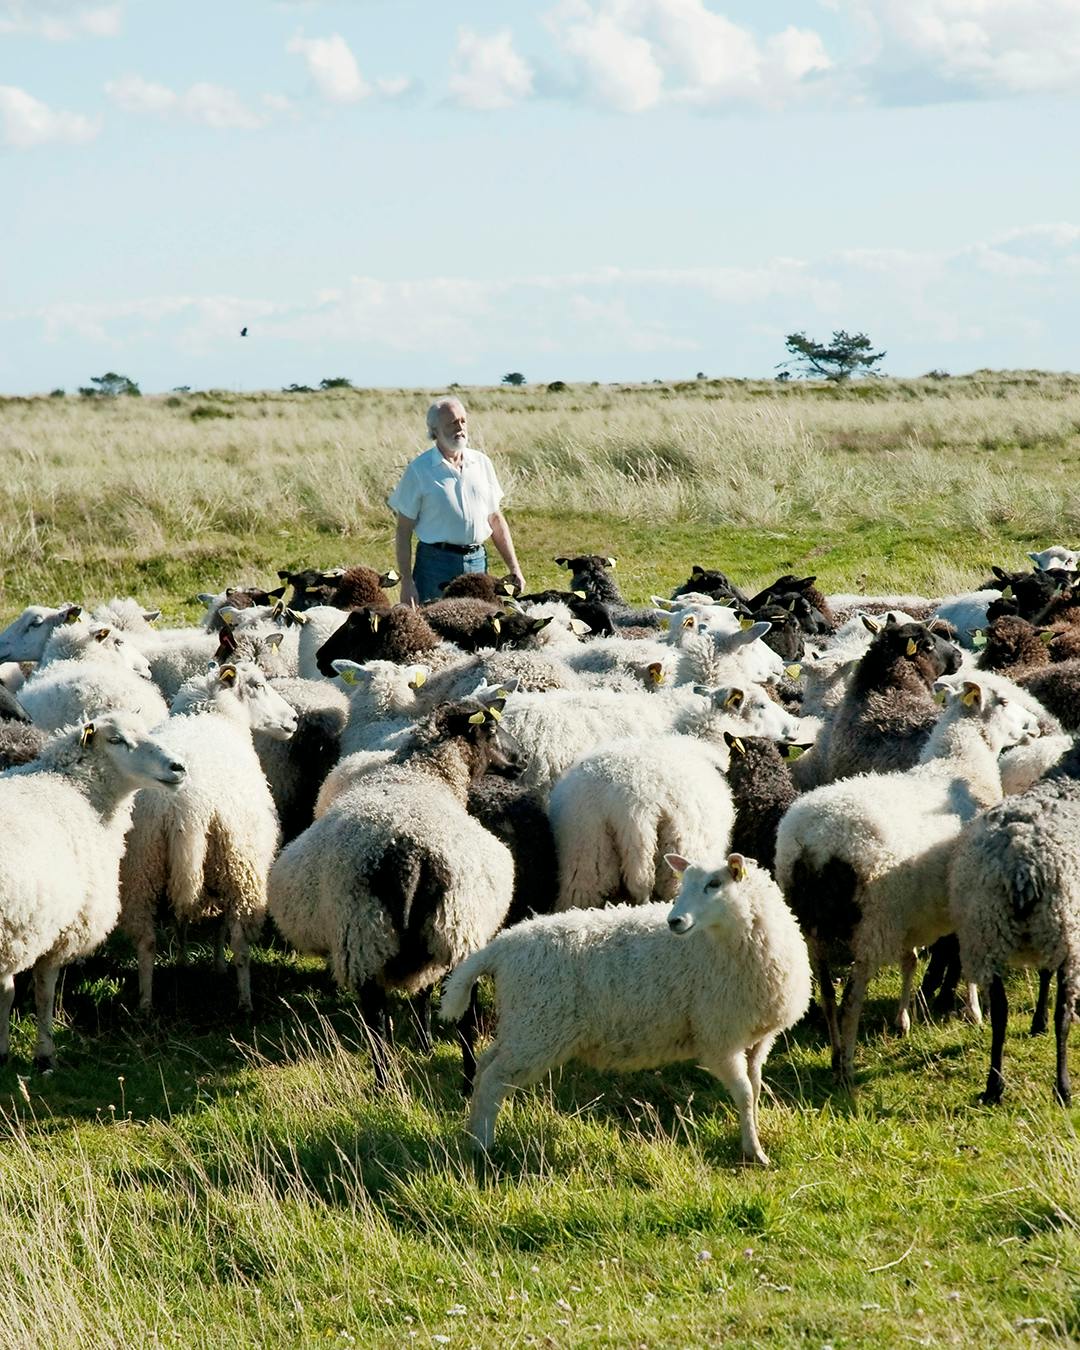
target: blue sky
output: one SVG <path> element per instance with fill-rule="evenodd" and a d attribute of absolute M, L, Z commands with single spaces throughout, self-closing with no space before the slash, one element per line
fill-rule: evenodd
<path fill-rule="evenodd" d="M 252 389 L 343 375 L 362 385 L 491 384 L 513 368 L 538 381 L 772 374 L 789 331 L 867 330 L 894 374 L 996 367 L 1078 368 L 1074 321 L 1080 299 L 1079 0 L 509 0 L 438 4 L 431 0 L 182 0 L 0 0 L 0 392 L 75 388 L 108 368 L 123 371 L 151 392 L 179 385 Z"/>

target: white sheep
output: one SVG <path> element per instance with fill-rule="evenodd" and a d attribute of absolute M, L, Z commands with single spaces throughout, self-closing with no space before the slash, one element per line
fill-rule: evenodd
<path fill-rule="evenodd" d="M 0 1062 L 7 1060 L 15 974 L 33 966 L 37 1020 L 36 1067 L 48 1070 L 53 1064 L 52 1020 L 57 973 L 65 964 L 94 950 L 115 926 L 119 910 L 118 869 L 134 793 L 141 787 L 177 786 L 183 782 L 185 765 L 135 717 L 117 712 L 59 733 L 47 742 L 37 760 L 0 775 L 0 814 L 4 822 L 3 846 L 0 850 Z"/>
<path fill-rule="evenodd" d="M 753 862 L 733 853 L 717 871 L 671 856 L 667 861 L 683 878 L 676 906 L 653 905 L 580 910 L 533 919 L 508 929 L 454 971 L 445 987 L 439 1016 L 458 1022 L 468 1009 L 474 984 L 483 974 L 495 977 L 498 1022 L 496 1041 L 480 1058 L 469 1118 L 469 1133 L 485 1153 L 493 1142 L 496 1117 L 508 1087 L 528 1085 L 567 1060 L 578 1059 L 597 1068 L 640 1069 L 687 1059 L 698 1060 L 725 1085 L 735 1101 L 740 1118 L 742 1155 L 745 1161 L 768 1165 L 756 1129 L 762 1067 L 776 1036 L 799 1020 L 808 1006 L 811 980 L 805 942 L 774 881 Z"/>
<path fill-rule="evenodd" d="M 861 774 L 820 787 L 797 799 L 783 818 L 777 837 L 776 877 L 810 939 L 832 1044 L 834 1070 L 850 1080 L 859 1018 L 869 980 L 885 963 L 899 963 L 904 977 L 897 1023 L 903 1035 L 909 1030 L 917 948 L 927 946 L 951 931 L 946 877 L 949 859 L 964 822 L 1002 797 L 997 757 L 1002 749 L 1038 736 L 1037 721 L 1024 708 L 970 681 L 958 691 L 946 691 L 947 708 L 933 729 L 914 770 Z M 832 941 L 849 942 L 854 961 L 838 1023 L 827 949 Z"/>
<path fill-rule="evenodd" d="M 0 662 L 4 663 L 39 662 L 51 635 L 59 625 L 79 621 L 81 614 L 81 606 L 66 603 L 58 607 L 30 606 L 23 610 L 0 634 Z"/>
<path fill-rule="evenodd" d="M 134 943 L 138 958 L 141 1009 L 148 1012 L 152 1005 L 152 980 L 156 946 L 155 914 L 159 900 L 165 900 L 180 924 L 221 917 L 221 931 L 228 929 L 242 1009 L 251 1009 L 249 945 L 261 926 L 266 913 L 266 877 L 278 847 L 280 824 L 251 740 L 253 729 L 287 740 L 296 728 L 296 715 L 255 666 L 226 664 L 185 683 L 175 700 L 172 714 L 156 731 L 158 739 L 188 765 L 187 780 L 173 797 L 144 796 L 137 801 L 121 870 L 122 927 Z M 219 966 L 223 965 L 219 939 Z"/>
<path fill-rule="evenodd" d="M 1075 571 L 1080 563 L 1080 553 L 1059 545 L 1055 545 L 1036 553 L 1029 552 L 1027 556 L 1035 565 L 1036 570 L 1041 571 L 1061 570 L 1070 571 Z"/>
<path fill-rule="evenodd" d="M 786 672 L 785 662 L 761 640 L 773 627 L 768 621 L 756 621 L 735 632 L 711 630 L 695 633 L 681 645 L 675 681 L 680 684 L 699 684 L 713 688 L 740 684 L 777 682 Z"/>
<path fill-rule="evenodd" d="M 148 725 L 155 725 L 167 715 L 167 706 L 156 686 L 119 662 L 64 660 L 52 663 L 33 675 L 20 691 L 20 700 L 34 723 L 45 730 L 56 730 L 80 721 L 97 717 L 111 710 L 123 710 L 137 715 Z"/>

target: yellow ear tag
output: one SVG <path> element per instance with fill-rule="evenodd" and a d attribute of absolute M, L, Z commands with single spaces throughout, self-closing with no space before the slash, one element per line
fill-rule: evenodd
<path fill-rule="evenodd" d="M 478 711 L 469 717 L 468 720 L 469 724 L 474 725 L 482 724 L 486 719 L 486 714 L 482 711 Z"/>
<path fill-rule="evenodd" d="M 938 705 L 945 706 L 947 699 L 947 692 L 943 689 L 934 694 L 934 700 Z"/>
<path fill-rule="evenodd" d="M 961 697 L 962 703 L 967 707 L 971 707 L 976 706 L 979 700 L 979 694 L 977 688 L 973 688 L 964 691 Z"/>
<path fill-rule="evenodd" d="M 370 615 L 372 632 L 377 632 L 379 627 L 380 616 L 374 613 Z"/>
<path fill-rule="evenodd" d="M 661 631 L 670 631 L 670 620 L 666 618 L 660 620 L 659 626 Z"/>
<path fill-rule="evenodd" d="M 350 668 L 346 668 L 338 672 L 340 678 L 346 684 L 351 686 L 359 683 L 355 671 Z"/>
<path fill-rule="evenodd" d="M 742 860 L 735 862 L 730 859 L 728 865 L 730 874 L 735 881 L 741 881 L 745 878 L 746 870 Z"/>
<path fill-rule="evenodd" d="M 88 723 L 82 729 L 79 740 L 79 747 L 85 749 L 96 733 L 96 728 L 94 723 Z"/>
<path fill-rule="evenodd" d="M 104 627 L 94 631 L 93 636 L 98 643 L 103 642 L 109 635 L 111 629 Z"/>
<path fill-rule="evenodd" d="M 724 702 L 724 707 L 736 709 L 740 707 L 745 695 L 742 690 L 732 690 Z"/>
<path fill-rule="evenodd" d="M 497 722 L 501 721 L 503 714 L 497 707 L 492 707 L 488 710 L 491 717 Z"/>
<path fill-rule="evenodd" d="M 582 600 L 586 600 L 587 596 L 585 592 L 580 590 L 576 590 L 572 592 L 576 597 Z"/>
<path fill-rule="evenodd" d="M 694 627 L 697 623 L 694 615 L 688 615 L 682 620 L 681 627 L 685 629 Z"/>
<path fill-rule="evenodd" d="M 416 670 L 410 683 L 410 686 L 415 689 L 420 688 L 426 681 L 427 676 L 425 671 L 420 669 Z"/>
<path fill-rule="evenodd" d="M 986 633 L 982 629 L 973 630 L 972 637 L 972 645 L 973 649 L 978 650 L 986 647 L 988 641 Z"/>
<path fill-rule="evenodd" d="M 739 620 L 741 630 L 745 631 L 752 627 L 754 623 L 754 619 L 744 617 Z"/>
<path fill-rule="evenodd" d="M 1047 646 L 1051 645 L 1057 635 L 1053 630 L 1047 630 L 1039 635 L 1042 643 Z"/>
<path fill-rule="evenodd" d="M 510 584 L 504 584 L 503 589 L 504 593 L 509 596 L 514 596 L 514 587 Z"/>
<path fill-rule="evenodd" d="M 802 757 L 805 751 L 801 746 L 792 745 L 787 748 L 786 757 L 789 762 L 794 761 Z"/>
<path fill-rule="evenodd" d="M 498 617 L 493 617 L 492 624 L 494 629 L 496 633 L 501 633 L 501 623 Z"/>
<path fill-rule="evenodd" d="M 606 560 L 607 566 L 610 568 L 615 568 L 617 560 L 615 557 L 607 557 Z"/>
<path fill-rule="evenodd" d="M 906 646 L 906 653 L 909 657 L 915 655 L 917 651 L 917 645 L 914 639 L 909 639 Z"/>
<path fill-rule="evenodd" d="M 391 585 L 391 586 L 397 583 L 400 579 L 399 575 L 393 568 L 386 574 L 386 584 Z"/>
<path fill-rule="evenodd" d="M 220 683 L 229 685 L 235 683 L 237 676 L 237 671 L 235 665 L 225 665 L 220 668 L 219 677 Z"/>
<path fill-rule="evenodd" d="M 659 662 L 649 663 L 647 670 L 654 684 L 659 686 L 664 683 L 665 678 L 662 666 Z"/>
<path fill-rule="evenodd" d="M 741 738 L 733 737 L 730 742 L 731 748 L 735 749 L 740 755 L 746 755 L 745 746 Z"/>
<path fill-rule="evenodd" d="M 1006 599 L 1012 599 L 1014 595 L 1013 589 L 1011 585 L 1006 585 L 1001 594 L 1001 598 Z"/>
<path fill-rule="evenodd" d="M 790 664 L 785 667 L 785 675 L 792 681 L 797 680 L 801 674 L 801 666 L 798 664 Z"/>

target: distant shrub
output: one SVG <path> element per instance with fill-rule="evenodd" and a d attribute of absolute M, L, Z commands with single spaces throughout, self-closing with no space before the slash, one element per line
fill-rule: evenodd
<path fill-rule="evenodd" d="M 196 406 L 190 411 L 190 416 L 193 421 L 222 418 L 234 418 L 234 413 L 212 405 L 201 404 Z"/>
<path fill-rule="evenodd" d="M 951 378 L 949 372 L 939 368 L 935 368 L 926 373 L 923 378 L 936 380 L 943 380 Z"/>
<path fill-rule="evenodd" d="M 174 387 L 172 392 L 178 394 L 186 394 L 191 392 L 191 386 L 184 385 Z"/>
<path fill-rule="evenodd" d="M 346 377 L 329 377 L 320 381 L 319 389 L 326 390 L 342 388 L 352 388 L 352 382 Z"/>
<path fill-rule="evenodd" d="M 308 393 L 315 392 L 313 388 L 306 385 L 294 383 L 283 388 L 282 392 L 293 393 Z"/>
<path fill-rule="evenodd" d="M 522 372 L 510 372 L 503 376 L 501 382 L 513 386 L 520 386 L 526 384 L 526 378 Z"/>
<path fill-rule="evenodd" d="M 566 391 L 568 387 L 565 381 L 559 380 L 555 380 L 546 386 L 547 392 L 552 393 L 557 393 Z"/>
<path fill-rule="evenodd" d="M 120 396 L 141 397 L 141 392 L 137 384 L 128 377 L 114 372 L 109 372 L 99 377 L 91 377 L 91 386 L 79 387 L 79 395 L 88 398 L 112 398 Z"/>
<path fill-rule="evenodd" d="M 49 398 L 61 398 L 65 397 L 65 390 L 62 388 L 56 388 L 50 391 Z"/>
<path fill-rule="evenodd" d="M 696 380 L 704 380 L 708 378 L 705 372 L 699 370 L 696 375 Z"/>
<path fill-rule="evenodd" d="M 165 406 L 171 408 L 179 407 L 183 406 L 183 400 L 174 395 L 169 397 L 165 401 Z"/>

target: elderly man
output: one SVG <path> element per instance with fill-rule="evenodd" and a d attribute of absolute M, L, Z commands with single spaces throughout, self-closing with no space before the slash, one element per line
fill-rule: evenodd
<path fill-rule="evenodd" d="M 402 578 L 401 598 L 404 603 L 425 602 L 440 595 L 440 584 L 463 572 L 487 571 L 487 557 L 483 542 L 491 537 L 517 588 L 525 588 L 508 525 L 499 508 L 503 494 L 490 459 L 481 452 L 468 447 L 466 410 L 458 399 L 444 397 L 429 407 L 426 424 L 435 444 L 410 462 L 387 502 L 397 514 L 396 547 L 397 566 Z M 417 535 L 415 565 L 412 558 L 412 533 Z"/>

